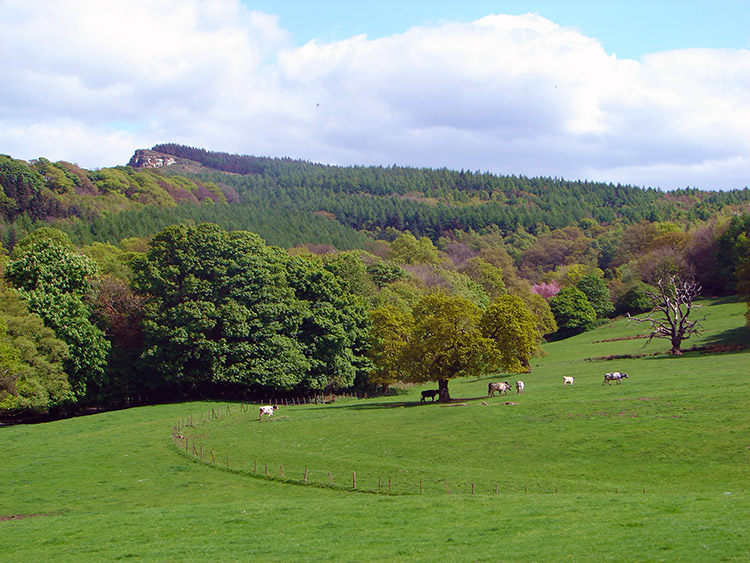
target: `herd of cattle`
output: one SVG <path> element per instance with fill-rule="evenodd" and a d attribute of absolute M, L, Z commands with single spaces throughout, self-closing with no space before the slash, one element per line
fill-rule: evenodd
<path fill-rule="evenodd" d="M 494 396 L 495 392 L 503 395 L 512 390 L 512 386 L 507 382 L 491 382 L 488 386 L 488 396 Z M 604 374 L 604 379 L 602 385 L 606 384 L 609 385 L 613 380 L 619 385 L 623 379 L 630 378 L 626 373 L 618 372 L 612 372 Z M 269 417 L 273 416 L 273 412 L 278 408 L 275 404 L 274 405 L 261 406 L 259 410 L 260 420 L 266 415 Z M 421 391 L 421 402 L 425 402 L 428 397 L 433 401 L 439 396 L 439 391 L 434 389 Z M 563 376 L 563 387 L 573 385 L 575 378 L 571 376 Z M 520 380 L 515 383 L 517 394 L 522 394 L 526 385 Z"/>
<path fill-rule="evenodd" d="M 513 389 L 511 384 L 507 382 L 491 382 L 488 386 L 488 396 L 494 396 L 496 392 L 502 395 L 506 394 Z M 604 374 L 603 386 L 606 382 L 608 386 L 613 380 L 619 385 L 623 379 L 630 378 L 626 373 L 618 372 L 613 372 Z M 425 402 L 428 397 L 433 401 L 439 396 L 439 391 L 432 389 L 421 391 L 421 402 Z M 563 386 L 573 385 L 575 378 L 571 376 L 563 376 Z M 524 390 L 525 386 L 524 382 L 519 380 L 515 385 L 517 394 L 522 394 Z"/>

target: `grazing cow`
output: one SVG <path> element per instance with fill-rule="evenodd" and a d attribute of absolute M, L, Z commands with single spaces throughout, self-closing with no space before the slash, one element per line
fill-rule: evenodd
<path fill-rule="evenodd" d="M 506 394 L 513 387 L 507 382 L 493 382 L 488 384 L 488 396 L 494 396 L 495 391 L 497 391 L 501 394 Z"/>
<path fill-rule="evenodd" d="M 517 394 L 522 394 L 524 390 L 525 385 L 523 381 L 517 381 L 516 384 Z"/>
<path fill-rule="evenodd" d="M 426 398 L 429 397 L 434 401 L 435 397 L 439 395 L 439 390 L 425 390 L 421 392 L 421 402 L 426 402 Z"/>
<path fill-rule="evenodd" d="M 564 376 L 563 379 L 563 386 L 570 385 L 572 386 L 575 378 L 571 376 Z"/>
<path fill-rule="evenodd" d="M 274 410 L 278 409 L 278 406 L 274 405 L 273 406 L 270 405 L 266 406 L 261 406 L 259 409 L 259 413 L 260 419 L 261 421 L 264 414 L 268 416 L 269 418 L 274 415 L 273 414 Z"/>
<path fill-rule="evenodd" d="M 616 381 L 619 385 L 623 379 L 630 378 L 626 373 L 618 372 L 613 372 L 611 373 L 605 373 L 604 378 L 602 385 L 606 384 L 609 385 L 611 381 Z"/>

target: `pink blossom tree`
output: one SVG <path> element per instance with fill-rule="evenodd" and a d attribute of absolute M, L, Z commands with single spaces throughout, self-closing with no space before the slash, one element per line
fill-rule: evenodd
<path fill-rule="evenodd" d="M 554 281 L 548 283 L 544 282 L 536 284 L 531 287 L 531 292 L 542 296 L 546 301 L 558 294 L 561 289 L 560 284 Z"/>

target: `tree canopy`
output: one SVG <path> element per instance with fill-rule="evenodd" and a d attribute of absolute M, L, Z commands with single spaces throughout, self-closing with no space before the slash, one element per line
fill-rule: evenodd
<path fill-rule="evenodd" d="M 204 384 L 227 383 L 247 389 L 262 388 L 310 390 L 324 388 L 330 384 L 351 385 L 360 369 L 365 369 L 362 328 L 366 323 L 366 315 L 353 296 L 344 292 L 333 275 L 319 263 L 301 257 L 293 258 L 273 247 L 269 247 L 255 234 L 243 231 L 227 232 L 215 225 L 202 224 L 194 227 L 179 224 L 165 229 L 154 238 L 148 253 L 134 263 L 134 286 L 146 299 L 143 324 L 146 342 L 145 356 L 165 379 L 164 384 L 196 386 Z"/>

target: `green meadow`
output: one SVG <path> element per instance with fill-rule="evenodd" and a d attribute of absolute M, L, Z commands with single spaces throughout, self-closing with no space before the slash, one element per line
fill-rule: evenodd
<path fill-rule="evenodd" d="M 646 328 L 621 319 L 581 335 L 545 345 L 545 355 L 532 361 L 532 373 L 450 381 L 454 406 L 419 402 L 421 386 L 373 399 L 343 398 L 332 404 L 281 406 L 272 418 L 258 421 L 258 406 L 209 402 L 149 406 L 41 424 L 0 428 L 0 561 L 662 561 L 750 561 L 750 352 L 742 302 L 703 301 L 704 334 L 685 343 L 700 349 L 677 357 L 666 356 L 667 342 L 634 338 Z M 520 380 L 527 384 L 524 394 L 487 397 L 487 382 Z M 621 384 L 602 385 L 604 372 L 623 371 L 631 376 Z M 576 377 L 573 387 L 562 387 L 563 375 Z M 175 424 L 182 439 L 172 439 Z"/>

